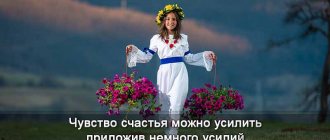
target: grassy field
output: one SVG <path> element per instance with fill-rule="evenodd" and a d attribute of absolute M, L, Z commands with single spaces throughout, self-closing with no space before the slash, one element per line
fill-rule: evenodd
<path fill-rule="evenodd" d="M 163 129 L 157 128 L 85 128 L 79 130 L 72 125 L 68 123 L 60 122 L 46 122 L 8 121 L 2 121 L 0 124 L 0 139 L 3 140 L 82 140 L 87 139 L 87 135 L 93 134 L 96 135 L 146 135 L 146 139 L 150 135 L 163 135 Z M 204 139 L 200 136 L 205 135 L 228 135 L 226 134 L 238 135 L 238 133 L 244 133 L 245 140 L 330 140 L 330 127 L 329 123 L 320 125 L 318 124 L 300 124 L 294 123 L 272 122 L 263 122 L 263 126 L 260 128 L 223 128 L 215 131 L 213 127 L 200 129 L 194 128 L 179 128 L 179 135 L 200 135 L 199 139 Z"/>

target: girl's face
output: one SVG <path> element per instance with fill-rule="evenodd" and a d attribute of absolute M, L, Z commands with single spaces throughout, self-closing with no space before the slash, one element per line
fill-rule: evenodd
<path fill-rule="evenodd" d="M 177 20 L 175 15 L 172 11 L 170 14 L 169 12 L 165 18 L 165 27 L 166 27 L 168 31 L 173 31 L 177 25 Z"/>

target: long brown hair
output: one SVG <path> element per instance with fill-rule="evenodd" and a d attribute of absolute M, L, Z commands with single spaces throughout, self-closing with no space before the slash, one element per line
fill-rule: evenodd
<path fill-rule="evenodd" d="M 172 11 L 174 12 L 170 12 L 170 13 L 174 13 L 174 14 L 176 18 L 177 24 L 175 28 L 173 29 L 174 31 L 174 39 L 181 39 L 182 37 L 180 33 L 181 33 L 181 29 L 182 25 L 181 26 L 181 21 L 177 13 L 178 12 Z M 159 27 L 159 33 L 162 40 L 168 39 L 169 35 L 168 31 L 165 25 L 165 23 L 166 17 L 169 13 L 168 13 L 167 13 L 162 20 L 161 25 Z"/>

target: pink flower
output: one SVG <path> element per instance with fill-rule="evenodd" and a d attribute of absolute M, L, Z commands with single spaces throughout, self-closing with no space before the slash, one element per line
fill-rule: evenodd
<path fill-rule="evenodd" d="M 143 104 L 149 104 L 151 102 L 149 100 L 145 100 L 144 99 Z"/>
<path fill-rule="evenodd" d="M 108 81 L 105 77 L 102 81 L 104 85 L 105 84 L 109 82 Z"/>
<path fill-rule="evenodd" d="M 123 89 L 124 92 L 127 92 L 129 89 L 126 85 Z"/>
<path fill-rule="evenodd" d="M 125 100 L 129 97 L 128 96 L 127 94 L 120 94 L 121 99 Z"/>
<path fill-rule="evenodd" d="M 117 98 L 112 98 L 111 103 L 116 104 L 118 100 Z"/>
<path fill-rule="evenodd" d="M 119 115 L 120 111 L 118 110 L 116 110 L 112 113 L 114 113 L 114 115 Z"/>
<path fill-rule="evenodd" d="M 203 100 L 200 98 L 196 98 L 196 103 L 202 103 Z"/>
<path fill-rule="evenodd" d="M 113 113 L 113 110 L 108 110 L 107 114 L 110 115 L 114 114 Z"/>
<path fill-rule="evenodd" d="M 114 79 L 119 79 L 119 75 L 117 74 L 115 74 Z"/>
<path fill-rule="evenodd" d="M 133 100 L 137 100 L 138 96 L 137 94 L 133 94 L 132 97 Z"/>
<path fill-rule="evenodd" d="M 98 102 L 102 105 L 103 104 L 103 100 L 102 99 L 98 99 Z"/>
<path fill-rule="evenodd" d="M 131 83 L 132 81 L 132 80 L 129 76 L 125 81 L 125 83 Z"/>
<path fill-rule="evenodd" d="M 184 108 L 188 108 L 189 104 L 188 100 L 186 100 L 184 104 Z"/>
<path fill-rule="evenodd" d="M 221 102 L 225 101 L 226 97 L 225 99 L 225 96 L 220 96 L 220 100 Z"/>
<path fill-rule="evenodd" d="M 244 108 L 243 97 L 239 94 L 237 90 L 232 89 L 231 87 L 227 88 L 223 88 L 221 84 L 219 88 L 218 88 L 209 84 L 205 84 L 205 88 L 193 88 L 192 90 L 193 94 L 187 99 L 186 100 L 184 106 L 184 118 L 196 119 L 200 119 L 205 115 L 213 115 L 217 112 L 219 112 L 223 110 L 224 109 L 235 109 L 235 110 Z"/>
<path fill-rule="evenodd" d="M 205 86 L 208 88 L 211 88 L 211 84 L 207 84 L 206 82 Z"/>
<path fill-rule="evenodd" d="M 134 77 L 137 72 L 135 70 L 132 74 L 128 75 L 125 73 L 122 74 L 121 77 L 117 74 L 112 78 L 114 79 L 109 80 L 105 78 L 102 81 L 105 87 L 100 89 L 96 91 L 97 99 L 98 103 L 104 106 L 105 105 L 110 108 L 107 112 L 108 115 L 116 115 L 120 114 L 119 109 L 125 104 L 132 108 L 137 108 L 143 111 L 141 115 L 145 118 L 155 114 L 155 112 L 161 111 L 160 105 L 157 104 L 157 100 L 158 91 L 151 81 L 145 77 L 135 80 Z M 139 106 L 142 105 L 144 106 Z"/>
<path fill-rule="evenodd" d="M 155 110 L 157 112 L 158 112 L 162 109 L 160 107 L 156 107 Z"/>
<path fill-rule="evenodd" d="M 212 86 L 212 90 L 215 91 L 217 90 L 216 86 Z"/>
<path fill-rule="evenodd" d="M 202 90 L 198 88 L 193 88 L 192 91 L 194 93 L 198 93 L 202 92 Z"/>
<path fill-rule="evenodd" d="M 100 96 L 105 97 L 106 95 L 106 93 L 104 89 L 102 89 L 104 88 L 100 89 Z"/>

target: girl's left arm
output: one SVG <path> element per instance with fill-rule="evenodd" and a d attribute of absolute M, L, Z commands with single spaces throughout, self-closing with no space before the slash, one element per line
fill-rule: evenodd
<path fill-rule="evenodd" d="M 211 71 L 213 66 L 213 60 L 209 57 L 211 54 L 215 54 L 211 51 L 205 51 L 200 53 L 194 54 L 190 53 L 185 55 L 184 59 L 186 63 L 190 64 L 191 65 L 200 66 L 205 67 L 207 71 Z"/>
<path fill-rule="evenodd" d="M 186 63 L 192 65 L 205 67 L 207 71 L 211 71 L 213 66 L 213 62 L 215 59 L 215 54 L 211 51 L 206 51 L 194 54 L 191 53 L 189 49 L 189 45 L 186 36 L 186 44 L 182 47 L 184 47 L 185 54 L 184 55 L 184 59 Z"/>

